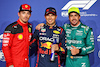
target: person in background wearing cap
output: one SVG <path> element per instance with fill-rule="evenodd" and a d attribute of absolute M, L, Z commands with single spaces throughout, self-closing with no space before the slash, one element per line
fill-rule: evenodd
<path fill-rule="evenodd" d="M 64 25 L 63 27 L 66 33 L 66 39 L 67 43 L 66 44 L 67 50 L 66 63 L 65 61 L 66 67 L 90 67 L 89 58 L 89 56 L 88 55 L 94 51 L 94 38 L 92 28 L 89 28 L 91 27 L 85 25 L 81 23 L 80 18 L 80 12 L 78 8 L 76 7 L 72 7 L 68 10 L 69 20 L 70 20 L 70 24 L 64 24 Z M 44 23 L 39 24 L 36 28 L 36 29 L 40 29 L 41 28 L 39 27 L 44 25 Z"/>
<path fill-rule="evenodd" d="M 50 7 L 46 9 L 45 14 L 46 23 L 42 28 L 41 26 L 40 30 L 35 30 L 35 31 L 32 37 L 31 43 L 33 43 L 37 41 L 38 43 L 38 52 L 36 64 L 36 67 L 60 67 L 60 56 L 64 53 L 66 48 L 65 45 L 65 32 L 63 28 L 57 26 L 55 21 L 57 17 L 56 11 L 55 8 Z M 51 56 L 55 59 L 51 60 L 53 59 L 50 60 L 51 52 L 51 48 L 55 53 Z M 56 55 L 54 56 L 53 56 L 54 54 Z M 52 49 L 51 47 L 52 45 Z"/>
<path fill-rule="evenodd" d="M 22 4 L 20 7 L 18 14 L 19 18 L 17 21 L 7 26 L 4 32 L 3 36 L 3 40 L 2 49 L 5 57 L 6 63 L 6 67 L 30 67 L 29 62 L 28 56 L 29 52 L 29 47 L 30 41 L 32 34 L 32 26 L 29 22 L 28 24 L 29 17 L 30 18 L 32 10 L 31 12 L 31 6 L 27 4 Z"/>

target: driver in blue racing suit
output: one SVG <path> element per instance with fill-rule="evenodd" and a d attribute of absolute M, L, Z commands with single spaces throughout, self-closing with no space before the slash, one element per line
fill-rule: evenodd
<path fill-rule="evenodd" d="M 55 8 L 50 7 L 46 9 L 45 14 L 46 23 L 43 27 L 42 26 L 40 30 L 35 30 L 35 31 L 32 37 L 31 44 L 37 42 L 38 44 L 38 54 L 37 52 L 38 55 L 37 56 L 36 67 L 60 67 L 61 66 L 60 63 L 60 56 L 65 53 L 65 48 L 66 50 L 65 43 L 65 32 L 63 28 L 57 26 L 55 22 L 55 21 L 57 17 Z M 52 48 L 55 52 L 54 61 L 50 61 L 51 51 L 51 45 L 52 47 Z M 55 41 L 55 45 L 54 43 Z"/>

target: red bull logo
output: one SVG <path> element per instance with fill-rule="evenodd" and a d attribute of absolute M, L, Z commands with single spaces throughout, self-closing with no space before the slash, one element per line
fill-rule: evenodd
<path fill-rule="evenodd" d="M 43 43 L 41 41 L 41 47 L 48 48 L 46 49 L 51 49 L 52 42 L 51 44 L 51 42 L 47 42 Z"/>
<path fill-rule="evenodd" d="M 43 48 L 39 48 L 39 52 L 42 54 L 49 54 L 50 55 L 51 54 L 51 50 L 47 49 L 45 51 L 41 49 Z"/>
<path fill-rule="evenodd" d="M 61 47 L 60 46 L 60 50 L 64 52 L 66 51 Z"/>

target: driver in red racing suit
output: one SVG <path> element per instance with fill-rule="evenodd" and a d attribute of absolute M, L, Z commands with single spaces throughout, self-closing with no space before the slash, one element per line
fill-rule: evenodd
<path fill-rule="evenodd" d="M 31 15 L 31 11 L 30 7 L 31 9 L 30 5 L 26 4 L 25 4 L 21 5 L 21 6 L 18 14 L 19 18 L 17 21 L 7 26 L 4 32 L 3 36 L 3 40 L 2 49 L 5 57 L 6 63 L 6 67 L 30 67 L 29 62 L 28 56 L 29 52 L 29 47 L 30 41 L 32 34 L 32 26 L 29 22 L 28 24 L 28 21 Z"/>

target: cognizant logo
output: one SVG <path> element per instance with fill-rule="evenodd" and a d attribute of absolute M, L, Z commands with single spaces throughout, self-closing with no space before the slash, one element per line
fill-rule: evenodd
<path fill-rule="evenodd" d="M 77 7 L 82 9 L 83 10 L 87 10 L 98 0 L 73 0 L 69 1 L 61 10 L 64 10 L 61 14 L 62 17 L 68 17 L 68 9 L 72 7 Z M 95 14 L 88 14 L 85 12 L 80 12 L 81 16 L 98 16 Z M 66 10 L 66 11 L 65 12 L 65 10 Z"/>

